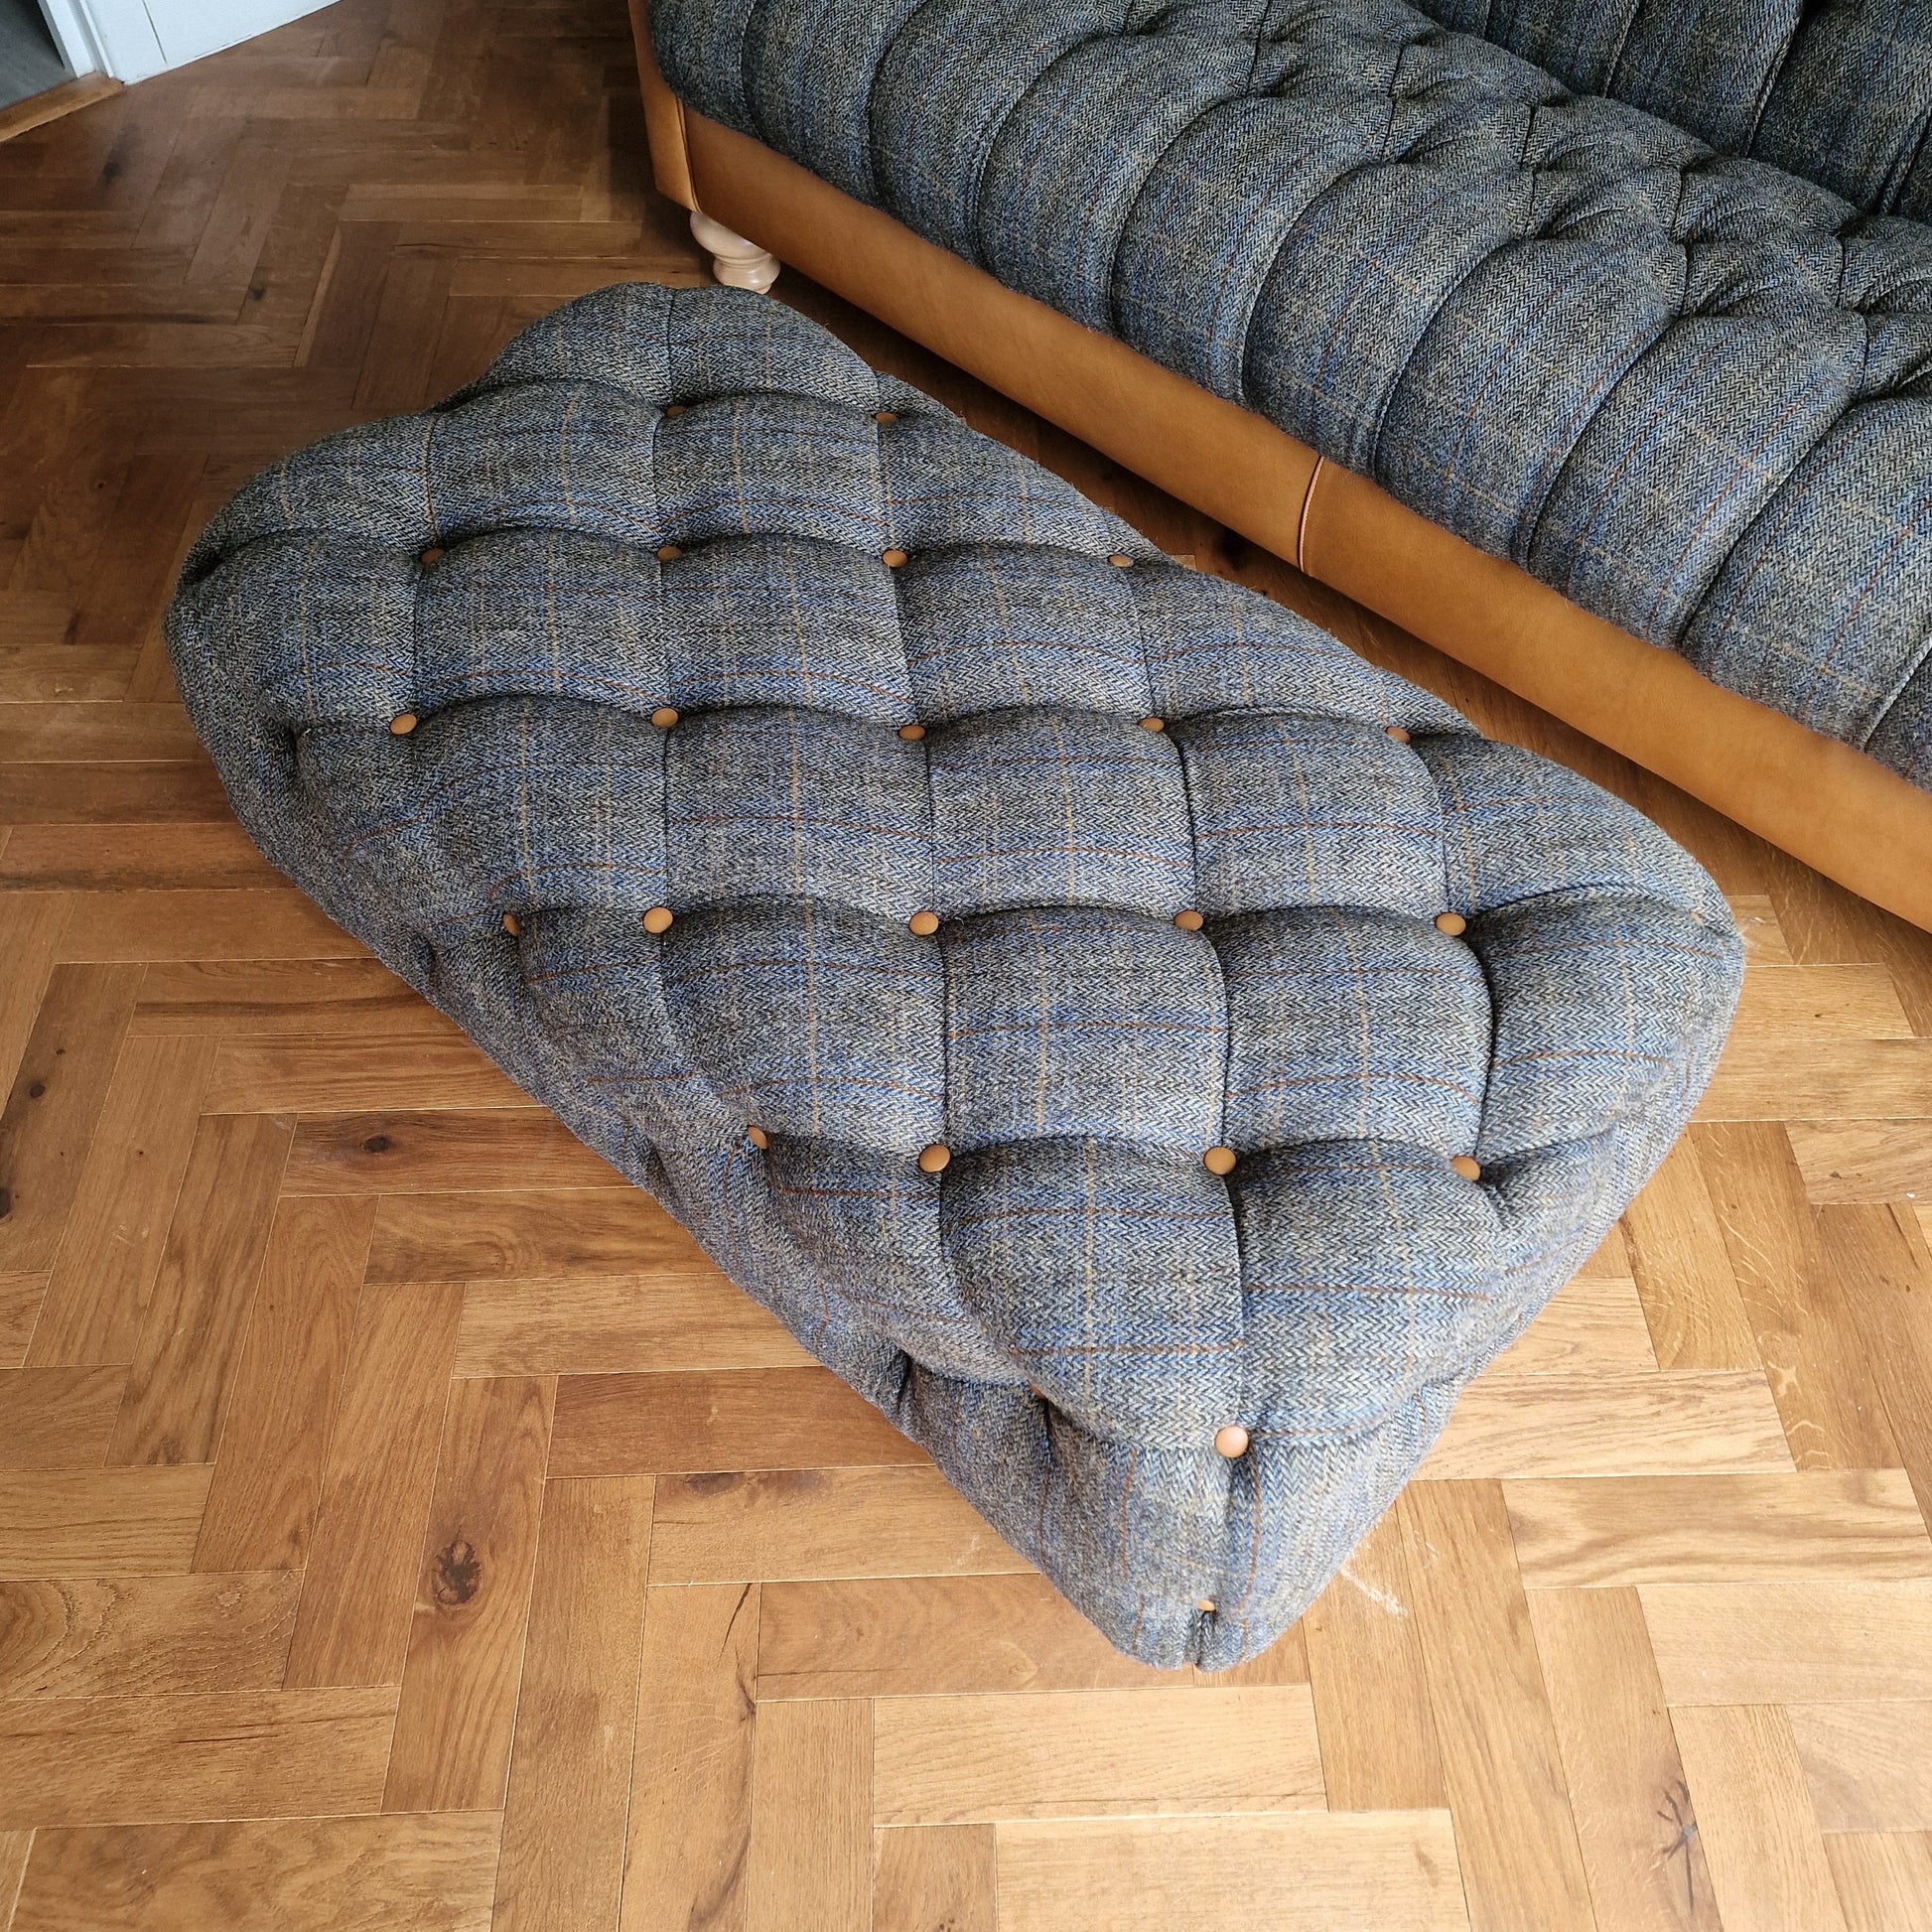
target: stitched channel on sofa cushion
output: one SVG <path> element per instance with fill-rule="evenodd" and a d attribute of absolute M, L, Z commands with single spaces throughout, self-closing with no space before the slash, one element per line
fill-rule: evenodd
<path fill-rule="evenodd" d="M 849 0 L 658 0 L 657 54 L 673 86 L 703 112 L 752 134 L 1021 289 L 1262 414 L 1423 513 L 1641 637 L 1679 650 L 1709 676 L 1932 784 L 1932 229 L 1864 214 L 1800 175 L 1715 152 L 1693 133 L 1609 95 L 1576 94 L 1532 62 L 1392 0 L 940 0 L 877 9 Z M 1732 30 L 1717 13 L 1638 9 L 1618 57 L 1708 93 Z M 1856 146 L 1824 83 L 1795 78 L 1787 63 L 1752 139 L 1794 161 L 1784 99 L 1804 96 L 1833 154 Z M 1847 9 L 1808 15 L 1790 59 L 1853 29 Z M 1544 49 L 1528 9 L 1503 26 L 1485 9 L 1485 31 Z M 1767 51 L 1781 30 L 1754 11 Z"/>
<path fill-rule="evenodd" d="M 1654 826 L 1563 768 L 1476 736 L 1456 714 L 1260 598 L 1180 568 L 1115 519 L 762 296 L 627 286 L 585 298 L 525 332 L 480 384 L 427 415 L 358 428 L 290 458 L 245 486 L 195 545 L 169 622 L 178 681 L 244 824 L 267 854 L 602 1154 L 660 1196 L 726 1270 L 896 1423 L 1121 1646 L 1158 1664 L 1231 1664 L 1281 1633 L 1412 1470 L 1458 1391 L 1586 1257 L 1678 1132 L 1715 1059 L 1736 991 L 1738 941 L 1713 883 Z M 1254 1446 L 1231 1461 L 1213 1436 L 1238 1420 Z M 1225 1177 L 1202 1164 L 1214 1145 L 1240 1157 Z"/>
<path fill-rule="evenodd" d="M 1932 13 L 1916 0 L 1417 0 L 1422 10 L 1448 28 L 1481 36 L 1545 69 L 1578 92 L 1608 94 L 1676 123 L 1724 153 L 1752 156 L 1812 179 L 1868 212 L 1932 215 L 1932 157 L 1926 154 L 1926 130 L 1932 122 Z"/>

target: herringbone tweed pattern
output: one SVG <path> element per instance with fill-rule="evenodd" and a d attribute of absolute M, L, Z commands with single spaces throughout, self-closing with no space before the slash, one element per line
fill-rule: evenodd
<path fill-rule="evenodd" d="M 456 387 L 530 317 L 610 279 L 702 279 L 678 216 L 649 193 L 625 22 L 612 1 L 348 0 L 250 46 L 92 106 L 0 148 L 0 1922 L 18 1932 L 111 1928 L 552 1932 L 1036 1932 L 1651 1927 L 1891 1932 L 1932 1922 L 1932 943 L 1264 557 L 787 275 L 778 294 L 1130 517 L 1167 550 L 1268 590 L 1509 736 L 1610 784 L 1688 842 L 1730 895 L 1752 955 L 1737 1033 L 1690 1136 L 1579 1280 L 1465 1400 L 1421 1479 L 1296 1632 L 1234 1678 L 1174 1682 L 1122 1662 L 977 1522 L 916 1453 L 717 1276 L 673 1223 L 575 1145 L 252 855 L 170 689 L 157 621 L 188 538 L 245 474 L 317 434 Z"/>

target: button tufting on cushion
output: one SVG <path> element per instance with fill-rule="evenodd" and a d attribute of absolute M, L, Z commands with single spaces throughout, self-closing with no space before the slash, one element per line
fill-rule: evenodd
<path fill-rule="evenodd" d="M 1119 1645 L 1156 1665 L 1232 1665 L 1285 1630 L 1410 1475 L 1459 1391 L 1587 1256 L 1680 1130 L 1715 1061 L 1737 990 L 1740 951 L 1723 897 L 1663 833 L 1572 772 L 1476 735 L 1456 714 L 1265 600 L 1153 555 L 1127 527 L 764 297 L 627 285 L 586 297 L 527 329 L 479 382 L 426 415 L 347 430 L 247 483 L 194 546 L 168 623 L 177 679 L 245 826 L 268 855 L 597 1150 L 683 1218 L 718 1263 L 897 1425 Z M 675 572 L 652 561 L 668 529 L 686 551 Z"/>

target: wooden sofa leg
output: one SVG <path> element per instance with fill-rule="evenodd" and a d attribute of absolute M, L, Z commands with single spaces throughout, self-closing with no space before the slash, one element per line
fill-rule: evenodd
<path fill-rule="evenodd" d="M 690 229 L 698 244 L 712 254 L 714 275 L 719 283 L 762 293 L 770 290 L 781 268 L 776 257 L 699 210 L 690 214 Z"/>

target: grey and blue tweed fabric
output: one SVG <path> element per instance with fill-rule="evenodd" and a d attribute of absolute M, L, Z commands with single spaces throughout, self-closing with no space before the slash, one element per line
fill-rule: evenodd
<path fill-rule="evenodd" d="M 655 51 L 673 89 L 703 113 L 751 134 L 1000 279 L 1264 416 L 1421 513 L 1725 684 L 1932 787 L 1932 228 L 1902 215 L 1932 215 L 1932 0 L 1427 0 L 1438 18 L 1389 0 L 653 0 Z"/>
<path fill-rule="evenodd" d="M 1477 736 L 1455 713 L 1263 599 L 1170 562 L 1121 522 L 763 296 L 626 285 L 584 298 L 528 329 L 477 384 L 430 412 L 346 431 L 248 483 L 194 546 L 168 623 L 178 683 L 243 822 L 262 850 L 574 1130 L 685 1221 L 719 1265 L 889 1418 L 1120 1647 L 1157 1665 L 1232 1665 L 1285 1629 L 1408 1477 L 1458 1394 L 1587 1256 L 1678 1134 L 1723 1042 L 1739 979 L 1738 939 L 1711 880 L 1652 824 L 1562 767 Z M 1245 1454 L 1216 1451 L 1229 1424 L 1250 1432 Z"/>

